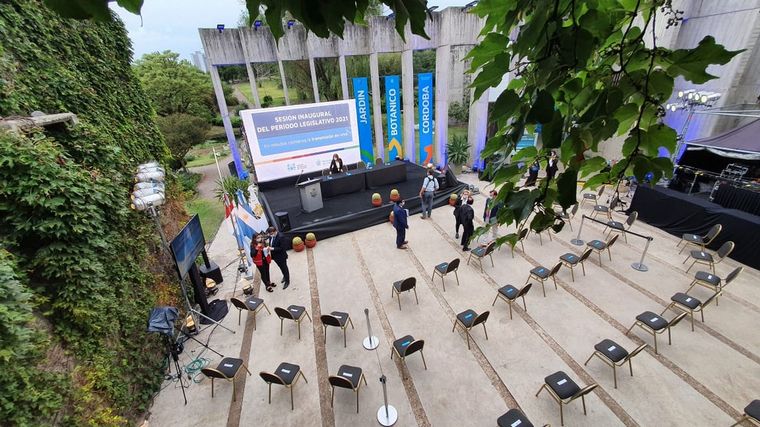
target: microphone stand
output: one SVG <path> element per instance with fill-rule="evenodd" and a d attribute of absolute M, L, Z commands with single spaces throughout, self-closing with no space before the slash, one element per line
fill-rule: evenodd
<path fill-rule="evenodd" d="M 300 182 L 300 179 L 303 173 L 304 169 L 301 169 L 301 170 L 299 174 L 296 182 L 295 187 L 297 187 Z"/>

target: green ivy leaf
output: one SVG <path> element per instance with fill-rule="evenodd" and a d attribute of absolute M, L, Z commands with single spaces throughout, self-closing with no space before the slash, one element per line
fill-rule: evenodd
<path fill-rule="evenodd" d="M 662 70 L 655 70 L 650 74 L 649 81 L 649 94 L 654 97 L 661 100 L 665 100 L 669 98 L 673 91 L 674 79 Z"/>
<path fill-rule="evenodd" d="M 117 4 L 134 14 L 140 14 L 140 12 L 144 2 L 143 0 L 117 0 Z"/>
<path fill-rule="evenodd" d="M 520 105 L 520 99 L 518 94 L 514 90 L 508 89 L 501 93 L 494 103 L 490 116 L 493 121 L 506 117 L 511 117 Z"/>
<path fill-rule="evenodd" d="M 624 105 L 617 110 L 614 115 L 615 118 L 619 123 L 617 130 L 617 135 L 621 135 L 628 132 L 633 124 L 636 120 L 639 112 L 638 106 L 634 103 L 629 103 Z"/>
<path fill-rule="evenodd" d="M 717 44 L 712 36 L 705 36 L 694 49 L 680 49 L 674 51 L 664 59 L 664 62 L 671 64 L 667 67 L 668 74 L 672 77 L 682 76 L 693 83 L 698 84 L 704 83 L 717 77 L 706 72 L 707 67 L 712 64 L 718 64 L 723 65 L 727 63 L 735 56 L 745 50 L 730 51 L 726 50 L 724 46 Z"/>
<path fill-rule="evenodd" d="M 528 158 L 533 158 L 537 157 L 538 153 L 537 148 L 533 146 L 529 146 L 521 149 L 515 153 L 512 157 L 512 161 L 517 161 Z"/>
<path fill-rule="evenodd" d="M 558 192 L 557 199 L 563 209 L 567 209 L 576 203 L 576 191 L 577 187 L 578 171 L 572 168 L 568 168 L 557 177 L 557 188 Z"/>
<path fill-rule="evenodd" d="M 564 118 L 559 111 L 554 111 L 552 115 L 552 119 L 542 125 L 542 140 L 544 148 L 557 148 L 561 147 L 564 130 Z"/>
<path fill-rule="evenodd" d="M 551 94 L 544 90 L 540 90 L 537 94 L 526 120 L 531 123 L 547 123 L 553 120 L 554 113 L 554 100 Z"/>
<path fill-rule="evenodd" d="M 498 33 L 489 33 L 482 39 L 481 43 L 472 48 L 465 57 L 465 59 L 471 59 L 472 61 L 469 73 L 474 73 L 485 63 L 492 58 L 501 53 L 505 50 L 509 40 L 506 36 Z"/>
<path fill-rule="evenodd" d="M 677 143 L 677 135 L 675 129 L 663 124 L 655 124 L 647 129 L 646 136 L 647 134 L 647 142 L 648 154 L 652 156 L 657 156 L 659 153 L 659 148 L 663 147 L 671 153 L 675 151 Z"/>
<path fill-rule="evenodd" d="M 579 174 L 582 178 L 592 173 L 598 172 L 602 169 L 607 166 L 607 160 L 600 156 L 596 156 L 590 159 L 586 159 L 580 169 Z"/>

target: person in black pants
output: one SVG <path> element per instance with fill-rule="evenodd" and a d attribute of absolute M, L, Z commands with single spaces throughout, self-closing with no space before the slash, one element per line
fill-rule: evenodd
<path fill-rule="evenodd" d="M 460 238 L 459 229 L 462 224 L 460 217 L 460 211 L 463 204 L 470 195 L 469 190 L 463 190 L 463 192 L 458 196 L 454 205 L 454 209 L 453 214 L 455 218 L 455 237 L 456 239 Z"/>
<path fill-rule="evenodd" d="M 287 262 L 288 254 L 287 256 L 286 240 L 283 234 L 278 232 L 278 230 L 274 227 L 270 227 L 266 230 L 269 236 L 269 245 L 271 249 L 271 257 L 280 269 L 283 276 L 281 283 L 283 283 L 283 289 L 286 289 L 289 285 L 289 280 L 290 280 Z"/>
<path fill-rule="evenodd" d="M 554 177 L 558 169 L 558 160 L 556 151 L 552 150 L 549 158 L 547 162 L 546 175 L 547 173 L 547 181 L 551 181 Z"/>
<path fill-rule="evenodd" d="M 474 210 L 472 207 L 473 202 L 474 202 L 472 197 L 468 197 L 467 204 L 463 204 L 463 205 L 460 209 L 460 220 L 463 225 L 463 230 L 461 242 L 464 251 L 466 252 L 470 250 L 469 246 L 469 242 L 472 235 L 474 231 Z"/>
<path fill-rule="evenodd" d="M 406 243 L 409 243 L 405 240 L 406 230 L 409 229 L 407 219 L 408 214 L 404 208 L 404 200 L 400 198 L 393 207 L 394 221 L 393 225 L 396 230 L 396 245 L 398 249 L 407 249 Z"/>
<path fill-rule="evenodd" d="M 251 255 L 254 263 L 260 274 L 261 282 L 266 288 L 267 292 L 273 292 L 275 284 L 270 281 L 269 269 L 269 265 L 271 262 L 270 248 L 266 244 L 266 237 L 263 235 L 257 235 L 251 245 Z"/>

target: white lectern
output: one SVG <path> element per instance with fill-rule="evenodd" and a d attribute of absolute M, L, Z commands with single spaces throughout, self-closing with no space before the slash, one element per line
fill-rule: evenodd
<path fill-rule="evenodd" d="M 298 184 L 302 211 L 309 213 L 321 209 L 323 205 L 320 182 L 320 179 L 314 178 Z"/>

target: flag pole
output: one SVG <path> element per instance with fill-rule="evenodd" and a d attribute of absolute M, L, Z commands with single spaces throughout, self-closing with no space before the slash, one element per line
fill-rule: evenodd
<path fill-rule="evenodd" d="M 218 160 L 217 154 L 214 147 L 212 147 L 212 150 L 215 162 L 219 177 L 220 181 L 224 180 L 223 179 L 220 168 Z"/>

